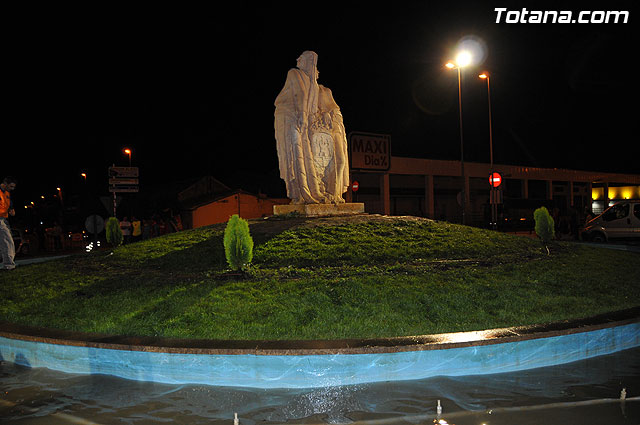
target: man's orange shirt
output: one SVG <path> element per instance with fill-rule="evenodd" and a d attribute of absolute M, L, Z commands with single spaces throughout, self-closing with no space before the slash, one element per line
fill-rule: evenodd
<path fill-rule="evenodd" d="M 1 188 L 0 191 L 0 217 L 4 218 L 8 218 L 8 213 L 11 206 L 10 193 L 9 191 L 4 192 Z"/>

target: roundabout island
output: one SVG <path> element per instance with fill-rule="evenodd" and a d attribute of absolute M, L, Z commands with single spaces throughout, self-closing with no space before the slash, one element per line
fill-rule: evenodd
<path fill-rule="evenodd" d="M 228 273 L 222 246 L 223 224 L 187 231 L 98 252 L 17 268 L 3 285 L 0 343 L 1 360 L 32 367 L 44 367 L 65 372 L 112 375 L 133 380 L 263 388 L 306 388 L 515 371 L 562 364 L 640 346 L 640 311 L 637 305 L 638 254 L 553 242 L 548 253 L 537 240 L 414 217 L 393 217 L 361 214 L 341 217 L 273 217 L 249 222 L 256 243 L 253 265 L 242 274 Z"/>

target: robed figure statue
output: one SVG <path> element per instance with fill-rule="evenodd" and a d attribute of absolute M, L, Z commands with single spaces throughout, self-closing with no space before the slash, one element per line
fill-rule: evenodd
<path fill-rule="evenodd" d="M 349 180 L 347 142 L 343 119 L 339 108 L 333 98 L 331 90 L 317 83 L 317 53 L 306 50 L 297 60 L 297 67 L 289 70 L 285 84 L 275 101 L 275 133 L 279 163 L 280 175 L 286 184 L 288 198 L 292 199 L 292 204 L 337 204 L 345 202 L 341 195 L 347 191 Z"/>

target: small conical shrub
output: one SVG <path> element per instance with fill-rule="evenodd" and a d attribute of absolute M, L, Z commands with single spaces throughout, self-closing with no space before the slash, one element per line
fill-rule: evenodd
<path fill-rule="evenodd" d="M 106 236 L 107 242 L 111 244 L 114 248 L 122 244 L 123 240 L 123 234 L 118 221 L 116 217 L 111 217 L 107 220 L 106 227 Z"/>
<path fill-rule="evenodd" d="M 545 207 L 540 207 L 534 211 L 535 229 L 536 233 L 543 243 L 547 249 L 547 253 L 550 253 L 547 246 L 552 239 L 554 238 L 555 234 L 554 225 L 554 221 L 548 211 Z"/>
<path fill-rule="evenodd" d="M 253 240 L 249 231 L 249 226 L 247 221 L 234 214 L 230 218 L 227 224 L 224 235 L 224 244 L 226 259 L 232 270 L 245 270 L 252 260 L 253 254 Z"/>

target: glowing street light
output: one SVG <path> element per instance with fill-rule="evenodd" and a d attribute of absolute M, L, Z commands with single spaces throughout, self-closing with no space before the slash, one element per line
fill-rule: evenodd
<path fill-rule="evenodd" d="M 463 68 L 473 63 L 473 55 L 468 51 L 464 50 L 459 52 L 456 56 L 455 60 L 448 61 L 445 65 L 448 69 L 456 69 Z"/>
<path fill-rule="evenodd" d="M 460 51 L 456 57 L 456 63 L 458 67 L 463 67 L 467 66 L 471 64 L 473 58 L 471 53 L 468 51 Z"/>
<path fill-rule="evenodd" d="M 471 64 L 473 60 L 473 56 L 469 51 L 463 50 L 457 54 L 455 61 L 449 61 L 444 65 L 449 69 L 456 69 L 458 78 L 458 90 L 459 112 L 460 140 L 461 162 L 461 170 L 462 186 L 461 195 L 462 217 L 462 224 L 466 224 L 466 199 L 464 163 L 463 125 L 462 116 L 461 87 L 461 70 L 462 68 Z"/>

